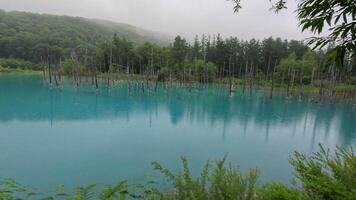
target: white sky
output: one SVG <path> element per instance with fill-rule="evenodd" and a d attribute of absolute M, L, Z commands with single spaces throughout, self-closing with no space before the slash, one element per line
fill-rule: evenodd
<path fill-rule="evenodd" d="M 242 0 L 242 10 L 237 14 L 233 14 L 233 3 L 225 0 L 0 0 L 0 9 L 26 11 L 41 13 L 55 14 L 105 19 L 120 22 L 126 23 L 150 30 L 165 33 L 171 35 L 181 35 L 192 40 L 196 34 L 200 35 L 204 33 L 213 35 L 219 33 L 225 37 L 232 36 L 236 36 L 241 39 L 249 39 L 253 38 L 262 39 L 270 36 L 291 39 L 305 39 L 311 35 L 307 33 L 301 33 L 294 11 L 296 8 L 297 0 L 289 0 L 288 5 L 288 10 L 284 10 L 277 14 L 269 10 L 271 3 L 267 0 Z"/>

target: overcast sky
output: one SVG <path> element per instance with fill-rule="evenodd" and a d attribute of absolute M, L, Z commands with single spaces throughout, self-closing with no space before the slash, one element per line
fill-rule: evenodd
<path fill-rule="evenodd" d="M 171 35 L 181 35 L 191 40 L 196 34 L 200 35 L 204 33 L 213 35 L 219 33 L 225 37 L 232 36 L 236 36 L 241 39 L 249 39 L 253 38 L 262 39 L 270 36 L 291 39 L 304 39 L 311 35 L 307 33 L 301 33 L 294 11 L 296 8 L 296 0 L 289 0 L 288 5 L 288 9 L 277 14 L 269 10 L 271 3 L 267 0 L 242 0 L 243 9 L 237 14 L 233 14 L 233 4 L 225 0 L 0 0 L 0 9 L 9 10 L 29 11 L 33 12 L 97 18 L 127 23 L 133 25 L 150 30 L 165 33 Z"/>

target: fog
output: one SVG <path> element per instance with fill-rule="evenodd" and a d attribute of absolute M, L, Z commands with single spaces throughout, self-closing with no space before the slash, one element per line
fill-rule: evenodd
<path fill-rule="evenodd" d="M 294 0 L 288 0 L 288 9 L 284 10 L 277 14 L 270 10 L 271 4 L 268 0 L 242 0 L 242 10 L 237 14 L 233 14 L 233 3 L 225 0 L 0 0 L 0 9 L 7 10 L 30 11 L 30 12 L 77 16 L 91 18 L 97 18 L 126 23 L 149 30 L 160 32 L 171 36 L 180 34 L 190 40 L 192 40 L 196 34 L 200 35 L 204 33 L 212 35 L 220 33 L 224 37 L 235 36 L 241 39 L 249 39 L 253 38 L 262 39 L 270 36 L 291 39 L 305 39 L 310 36 L 310 33 L 301 33 L 301 28 L 299 27 L 295 11 L 297 2 Z"/>

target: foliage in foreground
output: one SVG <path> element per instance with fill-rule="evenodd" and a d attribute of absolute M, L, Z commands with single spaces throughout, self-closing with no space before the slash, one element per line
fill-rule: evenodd
<path fill-rule="evenodd" d="M 157 162 L 152 163 L 153 168 L 163 174 L 170 184 L 170 189 L 167 191 L 161 190 L 155 181 L 149 180 L 144 184 L 130 184 L 124 180 L 113 186 L 109 186 L 99 187 L 93 184 L 87 186 L 75 188 L 73 192 L 69 193 L 64 192 L 64 186 L 60 185 L 47 197 L 35 192 L 28 188 L 21 185 L 10 179 L 2 179 L 0 183 L 0 200 L 31 199 L 38 199 L 47 200 L 58 199 L 81 200 L 97 199 L 101 200 L 122 199 L 186 199 L 207 200 L 211 199 L 240 200 L 352 200 L 356 199 L 356 158 L 352 149 L 345 149 L 337 148 L 332 156 L 328 150 L 326 150 L 320 145 L 320 150 L 311 156 L 307 156 L 296 151 L 290 159 L 290 162 L 294 169 L 297 182 L 294 186 L 288 186 L 284 184 L 276 182 L 267 183 L 261 186 L 257 182 L 259 173 L 259 169 L 250 169 L 246 173 L 242 173 L 239 168 L 226 165 L 226 157 L 213 163 L 208 161 L 204 167 L 199 177 L 192 176 L 189 168 L 187 159 L 182 157 L 183 168 L 181 172 L 174 173 L 167 169 Z"/>
<path fill-rule="evenodd" d="M 311 199 L 356 199 L 356 158 L 352 150 L 343 149 L 337 148 L 334 156 L 331 156 L 329 150 L 326 150 L 320 146 L 320 150 L 311 157 L 308 157 L 296 151 L 290 161 L 296 173 L 296 177 L 302 182 L 302 186 L 305 193 L 305 196 Z"/>
<path fill-rule="evenodd" d="M 173 185 L 174 189 L 172 193 L 161 194 L 166 199 L 202 199 L 200 200 L 209 199 L 234 199 L 247 200 L 254 199 L 257 180 L 259 173 L 259 169 L 251 169 L 244 175 L 238 168 L 230 166 L 225 166 L 226 156 L 222 159 L 216 161 L 215 165 L 212 168 L 210 162 L 207 162 L 199 178 L 193 178 L 189 170 L 187 158 L 183 157 L 182 159 L 183 167 L 183 171 L 177 174 L 172 173 L 167 169 L 163 168 L 159 163 L 155 162 L 153 164 L 154 169 L 159 171 L 166 176 L 166 177 Z"/>

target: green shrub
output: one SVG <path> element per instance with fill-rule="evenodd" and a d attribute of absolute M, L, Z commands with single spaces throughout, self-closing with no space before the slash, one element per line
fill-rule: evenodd
<path fill-rule="evenodd" d="M 167 81 L 168 81 L 170 77 L 169 76 L 170 72 L 168 68 L 167 67 L 163 67 L 159 72 L 158 77 L 158 81 L 162 82 Z"/>
<path fill-rule="evenodd" d="M 7 58 L 0 58 L 0 66 L 1 66 L 5 68 L 17 69 L 36 70 L 42 70 L 42 66 L 40 64 L 36 64 L 29 61 L 19 59 Z"/>
<path fill-rule="evenodd" d="M 297 177 L 300 181 L 302 185 L 303 191 L 306 197 L 312 199 L 320 199 L 347 200 L 356 199 L 356 158 L 352 149 L 346 149 L 336 148 L 335 155 L 330 155 L 329 150 L 325 150 L 320 144 L 320 150 L 311 156 L 307 156 L 296 151 L 290 161 L 291 165 L 293 166 Z"/>
<path fill-rule="evenodd" d="M 11 69 L 0 66 L 0 72 L 5 72 L 6 73 L 11 72 Z"/>
<path fill-rule="evenodd" d="M 225 166 L 226 156 L 222 160 L 217 160 L 213 167 L 209 161 L 206 163 L 199 178 L 195 178 L 191 175 L 187 159 L 182 156 L 183 170 L 180 172 L 175 174 L 164 168 L 157 162 L 153 162 L 152 165 L 154 169 L 159 171 L 172 183 L 173 187 L 172 192 L 162 193 L 163 199 L 192 199 L 203 200 L 214 199 L 249 200 L 256 199 L 255 193 L 257 180 L 259 173 L 259 169 L 250 169 L 245 175 L 238 168 L 230 166 Z"/>
<path fill-rule="evenodd" d="M 75 61 L 74 61 L 71 59 L 67 59 L 62 63 L 61 68 L 61 70 L 63 74 L 68 75 L 72 75 L 73 71 L 77 65 L 76 65 Z"/>
<path fill-rule="evenodd" d="M 299 191 L 293 188 L 291 188 L 283 184 L 275 182 L 273 182 L 265 185 L 260 189 L 258 191 L 258 196 L 263 200 L 307 200 L 307 198 Z"/>

